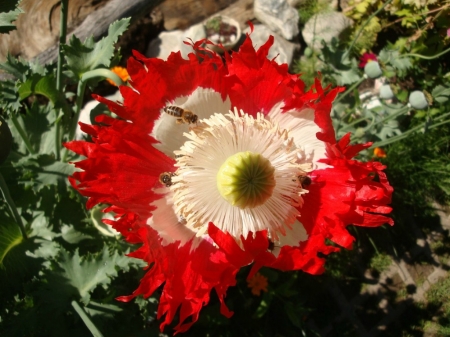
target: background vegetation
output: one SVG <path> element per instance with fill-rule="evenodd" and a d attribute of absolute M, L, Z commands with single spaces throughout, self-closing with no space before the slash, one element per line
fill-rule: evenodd
<path fill-rule="evenodd" d="M 309 85 L 320 70 L 325 83 L 346 86 L 346 91 L 337 99 L 332 113 L 338 137 L 350 131 L 354 142 L 374 142 L 374 146 L 363 154 L 365 160 L 375 159 L 387 164 L 387 175 L 395 189 L 393 201 L 395 226 L 375 229 L 349 228 L 357 239 L 354 249 L 329 256 L 327 263 L 327 273 L 318 277 L 300 273 L 284 273 L 265 268 L 260 272 L 268 280 L 267 290 L 255 296 L 245 280 L 249 270 L 240 270 L 237 286 L 230 290 L 226 300 L 234 315 L 229 321 L 219 314 L 219 303 L 215 297 L 202 312 L 199 320 L 185 336 L 314 336 L 326 330 L 329 336 L 355 336 L 358 328 L 341 317 L 341 306 L 330 294 L 337 287 L 350 299 L 377 283 L 394 261 L 399 262 L 416 246 L 418 237 L 439 234 L 429 241 L 430 256 L 437 256 L 442 266 L 449 266 L 450 240 L 448 231 L 443 230 L 435 214 L 436 204 L 446 210 L 450 200 L 449 108 L 450 84 L 450 67 L 446 53 L 450 50 L 449 23 L 450 3 L 445 1 L 397 0 L 393 1 L 353 0 L 345 14 L 355 21 L 349 39 L 332 42 L 319 50 L 306 49 L 296 66 Z M 86 212 L 85 200 L 69 186 L 67 178 L 73 169 L 69 162 L 78 159 L 61 148 L 61 143 L 74 138 L 76 124 L 86 90 L 94 90 L 99 82 L 107 77 L 121 85 L 121 79 L 109 71 L 121 58 L 113 46 L 118 37 L 128 28 L 128 19 L 112 23 L 107 37 L 96 43 L 91 38 L 83 42 L 74 37 L 61 47 L 59 63 L 43 66 L 11 57 L 0 68 L 9 78 L 0 83 L 0 186 L 4 202 L 0 202 L 0 335 L 9 336 L 158 336 L 158 323 L 155 319 L 158 295 L 147 300 L 139 298 L 131 303 L 119 303 L 113 298 L 134 291 L 144 273 L 141 262 L 125 256 L 132 249 L 101 222 L 101 207 Z M 385 294 L 392 306 L 408 305 L 403 315 L 389 328 L 387 336 L 420 336 L 425 331 L 435 331 L 437 335 L 449 335 L 450 323 L 449 278 L 443 278 L 427 291 L 425 303 L 411 301 L 414 291 L 394 282 Z M 15 29 L 12 23 L 21 12 L 15 1 L 5 1 L 0 7 L 0 34 Z M 308 0 L 299 9 L 303 24 L 317 12 L 329 10 L 327 1 Z M 378 319 L 378 298 L 367 297 L 364 308 L 356 309 L 356 314 L 369 319 Z M 434 263 L 426 257 L 412 257 L 410 262 L 426 268 Z M 360 68 L 361 57 L 370 52 L 376 59 Z M 426 277 L 419 273 L 415 284 L 424 284 Z M 104 108 L 100 107 L 91 113 L 98 113 Z"/>

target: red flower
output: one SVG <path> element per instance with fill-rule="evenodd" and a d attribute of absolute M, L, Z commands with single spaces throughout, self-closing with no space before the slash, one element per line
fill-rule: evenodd
<path fill-rule="evenodd" d="M 373 61 L 377 61 L 377 57 L 376 55 L 372 53 L 368 53 L 366 52 L 360 57 L 360 61 L 359 66 L 360 68 L 364 68 L 367 63 Z"/>
<path fill-rule="evenodd" d="M 310 91 L 305 92 L 303 83 L 297 76 L 288 74 L 288 67 L 266 58 L 273 41 L 273 36 L 257 51 L 248 36 L 238 52 L 226 56 L 225 63 L 219 56 L 200 47 L 200 43 L 194 44 L 195 53 L 183 60 L 180 53 L 172 53 L 168 60 L 148 59 L 137 53 L 128 62 L 131 87 L 120 87 L 125 102 L 121 104 L 99 97 L 120 119 L 103 116 L 97 117 L 98 126 L 81 125 L 83 131 L 91 135 L 93 142 L 75 141 L 66 144 L 67 148 L 87 158 L 75 164 L 80 170 L 71 177 L 71 184 L 88 198 L 87 208 L 102 203 L 111 205 L 104 212 L 114 212 L 116 218 L 107 222 L 130 242 L 142 245 L 129 256 L 145 260 L 150 267 L 137 289 L 131 296 L 121 296 L 119 300 L 128 301 L 139 295 L 150 296 L 161 286 L 162 290 L 157 317 L 163 319 L 161 330 L 172 321 L 179 308 L 179 324 L 175 327 L 176 333 L 186 331 L 198 318 L 200 309 L 208 303 L 211 290 L 215 290 L 221 302 L 221 312 L 228 317 L 232 315 L 224 301 L 227 288 L 236 284 L 235 276 L 241 267 L 254 263 L 249 279 L 263 266 L 284 270 L 302 270 L 316 275 L 324 271 L 324 255 L 339 250 L 337 246 L 326 245 L 328 239 L 343 247 L 350 248 L 354 239 L 345 228 L 350 224 L 372 227 L 394 222 L 387 217 L 392 190 L 383 172 L 384 166 L 377 162 L 361 162 L 351 158 L 372 144 L 349 145 L 349 133 L 337 143 L 330 116 L 332 102 L 342 88 L 323 88 L 318 80 Z M 185 118 L 190 110 L 198 119 Z"/>

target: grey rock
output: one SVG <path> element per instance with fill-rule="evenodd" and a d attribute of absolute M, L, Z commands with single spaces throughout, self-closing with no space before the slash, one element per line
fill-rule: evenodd
<path fill-rule="evenodd" d="M 150 42 L 145 54 L 148 57 L 155 57 L 165 59 L 173 52 L 181 51 L 182 57 L 187 59 L 187 55 L 193 51 L 192 47 L 185 44 L 184 41 L 189 41 L 189 39 L 196 41 L 206 37 L 205 29 L 202 23 L 192 26 L 188 29 L 184 31 L 178 30 L 160 33 L 158 37 Z"/>
<path fill-rule="evenodd" d="M 289 5 L 288 0 L 254 0 L 254 13 L 256 18 L 261 22 L 265 24 L 272 29 L 276 33 L 281 34 L 286 40 L 291 40 L 298 35 L 299 31 L 298 27 L 299 19 L 299 15 L 297 10 Z"/>
<path fill-rule="evenodd" d="M 296 43 L 292 43 L 286 40 L 279 35 L 274 33 L 266 26 L 261 24 L 256 24 L 258 25 L 254 25 L 254 29 L 250 36 L 252 40 L 253 46 L 257 49 L 267 42 L 270 35 L 274 35 L 274 43 L 270 49 L 267 58 L 270 59 L 275 59 L 276 62 L 280 64 L 286 63 L 290 65 L 295 54 L 299 52 L 300 48 L 300 44 Z M 250 28 L 244 29 L 244 33 L 250 33 Z"/>
<path fill-rule="evenodd" d="M 327 43 L 331 42 L 332 38 L 339 38 L 348 28 L 352 26 L 353 21 L 345 16 L 342 12 L 334 12 L 319 13 L 310 18 L 303 29 L 302 34 L 305 41 L 308 46 L 316 50 L 322 47 L 321 41 L 323 40 Z"/>

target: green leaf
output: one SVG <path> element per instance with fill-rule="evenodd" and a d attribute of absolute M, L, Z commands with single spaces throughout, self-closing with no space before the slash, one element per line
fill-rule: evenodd
<path fill-rule="evenodd" d="M 56 106 L 58 99 L 64 99 L 56 88 L 56 81 L 54 77 L 50 75 L 44 77 L 38 74 L 34 74 L 34 75 L 23 83 L 19 88 L 19 95 L 21 100 L 22 100 L 34 94 L 38 94 L 42 95 L 46 97 Z"/>
<path fill-rule="evenodd" d="M 27 186 L 35 187 L 37 191 L 49 185 L 57 185 L 59 180 L 65 184 L 68 183 L 67 179 L 74 171 L 73 165 L 55 160 L 54 155 L 40 154 L 37 155 L 30 155 L 22 158 L 21 160 L 14 164 L 22 168 L 27 173 L 26 178 L 27 179 L 22 182 Z"/>
<path fill-rule="evenodd" d="M 4 110 L 8 113 L 13 113 L 19 111 L 21 105 L 17 87 L 14 82 L 8 81 L 0 82 L 0 109 Z"/>
<path fill-rule="evenodd" d="M 129 24 L 129 17 L 115 22 L 111 24 L 108 30 L 108 36 L 95 43 L 92 36 L 85 41 L 84 44 L 75 36 L 71 38 L 68 45 L 63 45 L 66 57 L 67 66 L 79 80 L 85 72 L 102 67 L 109 68 L 114 54 L 114 45 L 117 41 L 118 37 L 126 30 Z"/>
<path fill-rule="evenodd" d="M 25 76 L 29 73 L 30 69 L 30 64 L 25 60 L 18 58 L 12 57 L 8 52 L 5 62 L 0 63 L 0 69 L 12 75 L 16 78 L 20 80 L 25 81 Z"/>
<path fill-rule="evenodd" d="M 15 25 L 11 23 L 16 20 L 19 14 L 23 13 L 23 10 L 17 7 L 19 3 L 19 0 L 9 0 L 7 1 L 2 1 L 0 4 L 0 33 L 8 33 L 11 31 L 16 29 Z"/>
<path fill-rule="evenodd" d="M 17 245 L 21 244 L 23 237 L 19 228 L 18 225 L 12 222 L 8 222 L 0 224 L 0 266 L 3 266 L 3 262 L 7 254 Z"/>
<path fill-rule="evenodd" d="M 93 237 L 89 235 L 83 233 L 76 230 L 73 226 L 65 225 L 61 227 L 62 238 L 67 242 L 72 244 L 76 244 L 83 240 L 89 239 L 93 239 Z"/>
<path fill-rule="evenodd" d="M 71 285 L 77 289 L 82 299 L 85 304 L 89 303 L 90 298 L 90 294 L 99 284 L 105 288 L 110 284 L 112 278 L 117 277 L 117 272 L 115 268 L 116 264 L 129 264 L 132 260 L 124 255 L 120 255 L 116 250 L 111 257 L 108 251 L 108 247 L 105 246 L 102 252 L 94 256 L 89 256 L 83 259 L 79 255 L 78 248 L 72 256 L 67 251 L 63 250 L 61 252 L 61 260 L 58 265 L 64 270 L 63 274 Z"/>
<path fill-rule="evenodd" d="M 440 103 L 444 103 L 449 99 L 450 95 L 450 88 L 440 85 L 437 85 L 432 91 L 432 95 L 434 99 L 435 100 Z"/>

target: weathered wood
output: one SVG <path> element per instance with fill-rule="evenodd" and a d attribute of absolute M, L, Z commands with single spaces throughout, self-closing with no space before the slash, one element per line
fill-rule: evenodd
<path fill-rule="evenodd" d="M 241 29 L 245 29 L 248 25 L 248 21 L 254 21 L 255 19 L 253 8 L 253 0 L 239 0 L 228 7 L 218 12 L 214 15 L 221 15 L 228 16 L 236 20 L 241 25 Z"/>
<path fill-rule="evenodd" d="M 57 0 L 22 0 L 19 6 L 23 9 L 24 13 L 19 15 L 18 19 L 14 23 L 18 29 L 6 34 L 0 34 L 0 61 L 4 60 L 8 52 L 14 56 L 20 56 L 26 59 L 30 59 L 57 43 L 59 39 L 61 1 Z M 109 0 L 68 0 L 68 7 L 67 30 L 69 33 L 78 27 L 89 14 L 97 10 L 106 4 Z"/>
<path fill-rule="evenodd" d="M 180 29 L 183 30 L 204 20 L 215 13 L 235 3 L 238 0 L 166 0 L 158 7 L 164 15 L 164 27 L 168 30 Z"/>
<path fill-rule="evenodd" d="M 77 36 L 81 41 L 92 35 L 97 39 L 106 34 L 107 31 L 110 24 L 115 21 L 125 17 L 131 17 L 135 19 L 150 12 L 152 8 L 159 4 L 163 0 L 111 0 L 103 7 L 87 16 L 83 23 L 70 34 L 69 33 L 68 38 L 73 35 Z M 57 45 L 55 45 L 45 51 L 37 56 L 36 59 L 41 64 L 53 63 L 57 58 Z"/>

